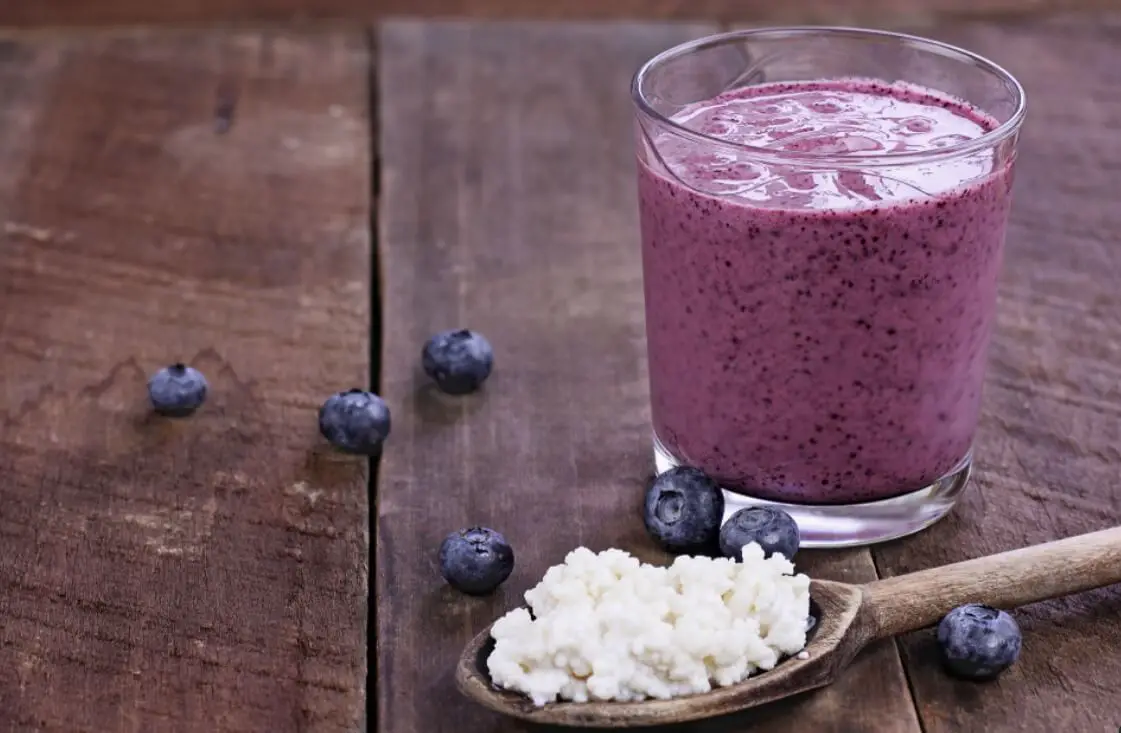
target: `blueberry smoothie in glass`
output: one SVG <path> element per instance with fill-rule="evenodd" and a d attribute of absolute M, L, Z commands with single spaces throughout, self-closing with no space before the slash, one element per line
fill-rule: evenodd
<path fill-rule="evenodd" d="M 793 79 L 777 72 L 747 84 L 724 84 L 720 71 L 768 54 L 751 52 L 768 40 L 778 49 L 824 35 L 832 43 L 866 43 L 860 32 L 800 29 L 801 37 L 765 38 L 780 31 L 748 31 L 723 36 L 748 48 L 740 55 L 722 54 L 706 67 L 702 57 L 720 44 L 679 52 L 689 67 L 643 85 L 643 71 L 635 78 L 638 113 L 638 180 L 653 432 L 659 471 L 680 463 L 701 468 L 724 486 L 732 503 L 777 502 L 793 514 L 812 545 L 863 544 L 917 531 L 946 513 L 969 476 L 1011 194 L 1016 132 L 1024 105 L 1017 85 L 989 64 L 961 51 L 963 65 L 994 80 L 943 91 L 897 74 L 843 74 Z M 929 41 L 867 31 L 878 43 L 901 42 L 913 53 Z M 991 103 L 1002 90 L 1009 98 L 1003 105 Z"/>

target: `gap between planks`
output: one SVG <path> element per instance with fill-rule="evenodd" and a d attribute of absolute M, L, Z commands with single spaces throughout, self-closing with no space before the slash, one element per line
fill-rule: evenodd
<path fill-rule="evenodd" d="M 368 56 L 366 77 L 369 145 L 369 190 L 371 199 L 368 218 L 370 251 L 369 298 L 369 388 L 381 395 L 382 330 L 381 270 L 379 252 L 380 154 L 379 145 L 379 127 L 380 113 L 377 78 L 378 48 L 376 27 L 365 27 L 364 34 Z M 377 491 L 380 457 L 374 457 L 369 460 L 367 491 L 370 510 L 368 517 L 368 551 L 366 656 L 367 660 L 365 714 L 361 730 L 368 730 L 371 718 L 376 718 L 377 655 L 376 651 L 377 607 L 376 583 L 372 581 L 376 566 Z"/>

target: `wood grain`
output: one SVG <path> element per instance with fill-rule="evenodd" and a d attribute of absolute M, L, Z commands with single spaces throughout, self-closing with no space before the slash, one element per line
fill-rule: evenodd
<path fill-rule="evenodd" d="M 576 546 L 624 548 L 649 561 L 666 561 L 645 535 L 640 514 L 641 494 L 652 470 L 630 107 L 627 90 L 632 72 L 647 57 L 677 42 L 707 33 L 708 26 L 432 23 L 398 21 L 384 25 L 378 38 L 381 172 L 379 256 L 384 284 L 383 392 L 395 410 L 394 442 L 381 463 L 377 505 L 378 733 L 466 733 L 532 730 L 471 703 L 456 693 L 452 673 L 465 642 L 499 615 L 521 603 L 521 594 Z M 911 733 L 920 730 L 893 643 L 870 648 L 839 684 L 825 691 L 744 715 L 673 729 L 692 733 L 757 732 Z M 447 533 L 476 523 L 502 531 L 515 547 L 516 571 L 492 598 L 467 598 L 446 587 L 437 570 L 437 547 Z M 426 338 L 439 329 L 463 326 L 482 330 L 496 347 L 496 371 L 479 394 L 453 399 L 436 395 L 419 372 L 419 353 Z M 876 578 L 868 551 L 800 554 L 800 567 L 817 577 L 859 582 Z"/>
<path fill-rule="evenodd" d="M 316 432 L 316 409 L 326 394 L 368 379 L 369 263 L 368 50 L 361 34 L 186 33 L 0 46 L 0 544 L 0 730 L 68 733 L 305 731 L 351 733 L 363 726 L 368 552 L 367 464 L 325 451 Z M 196 416 L 178 422 L 151 417 L 144 384 L 151 371 L 178 358 L 195 364 L 210 378 L 210 399 Z"/>
<path fill-rule="evenodd" d="M 158 3 L 147 0 L 14 0 L 0 4 L 0 26 L 18 27 L 206 23 L 286 23 L 296 21 L 368 21 L 397 16 L 411 16 L 504 19 L 596 20 L 617 19 L 743 21 L 778 23 L 856 23 L 877 25 L 934 18 L 1022 17 L 1027 15 L 1086 10 L 1109 10 L 1116 7 L 1114 0 L 799 0 L 777 3 L 766 0 L 566 0 L 561 2 L 538 0 L 168 0 Z"/>
<path fill-rule="evenodd" d="M 875 550 L 880 571 L 893 575 L 1121 524 L 1121 369 L 1121 296 L 1116 284 L 1121 278 L 1121 213 L 1114 204 L 1121 161 L 1121 81 L 1115 55 L 1121 40 L 1121 15 L 1088 20 L 1073 18 L 1031 24 L 977 25 L 941 29 L 937 35 L 988 55 L 1018 75 L 1028 90 L 1028 119 L 1024 131 L 979 444 L 975 482 L 951 517 L 925 533 Z M 997 683 L 979 686 L 951 681 L 937 667 L 932 633 L 914 634 L 902 643 L 926 732 L 976 731 L 1043 733 L 1058 731 L 1114 731 L 1121 723 L 1121 700 L 1114 681 L 1121 678 L 1121 624 L 1121 588 L 1114 587 L 1028 608 L 1016 614 L 1026 637 L 1021 661 Z"/>

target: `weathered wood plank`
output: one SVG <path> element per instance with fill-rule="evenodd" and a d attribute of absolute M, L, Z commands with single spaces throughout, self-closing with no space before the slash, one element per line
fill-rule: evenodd
<path fill-rule="evenodd" d="M 367 462 L 334 456 L 320 445 L 315 411 L 327 393 L 368 380 L 369 261 L 368 50 L 362 34 L 249 34 L 156 34 L 0 48 L 0 544 L 0 729 L 12 731 L 242 733 L 301 731 L 352 733 L 362 725 L 364 710 L 368 529 Z M 150 372 L 174 359 L 190 360 L 211 380 L 210 400 L 195 417 L 173 422 L 149 416 L 145 383 Z"/>
<path fill-rule="evenodd" d="M 382 28 L 379 45 L 382 172 L 380 258 L 384 284 L 383 391 L 396 407 L 393 443 L 381 465 L 377 503 L 378 733 L 464 733 L 524 730 L 459 698 L 450 675 L 462 645 L 493 618 L 520 603 L 522 593 L 575 546 L 622 547 L 654 562 L 665 560 L 644 533 L 639 509 L 643 487 L 652 468 L 629 94 L 629 76 L 646 57 L 675 43 L 710 31 L 707 26 L 489 24 L 396 22 Z M 909 733 L 919 729 L 895 647 L 889 642 L 869 652 L 837 687 L 769 710 L 678 731 L 739 731 L 750 720 L 760 732 L 806 731 Z M 508 583 L 492 598 L 466 599 L 445 586 L 436 568 L 437 547 L 446 533 L 479 522 L 504 532 L 515 546 L 517 568 Z M 431 332 L 461 325 L 487 333 L 497 351 L 495 374 L 480 394 L 442 400 L 427 387 L 419 368 L 419 348 Z M 869 552 L 804 554 L 805 568 L 816 576 L 858 581 L 875 577 Z"/>
<path fill-rule="evenodd" d="M 774 23 L 860 23 L 873 25 L 938 17 L 966 18 L 1009 17 L 1086 10 L 1109 10 L 1116 7 L 1114 0 L 800 0 L 778 3 L 761 0 L 567 0 L 563 3 L 534 0 L 173 0 L 157 3 L 141 0 L 36 0 L 32 2 L 7 2 L 0 6 L 0 26 L 29 27 L 68 25 L 220 23 L 243 23 L 342 20 L 363 22 L 400 15 L 413 16 L 567 20 L 642 19 L 769 22 Z"/>
<path fill-rule="evenodd" d="M 1029 117 L 1024 133 L 979 445 L 976 481 L 949 519 L 918 536 L 875 550 L 882 573 L 897 574 L 1121 524 L 1121 386 L 1121 294 L 1121 214 L 1115 205 L 1121 158 L 1121 77 L 1116 62 L 1121 36 L 1121 15 L 1092 21 L 1070 20 L 1007 26 L 981 25 L 942 29 L 937 35 L 992 57 L 1021 78 L 1029 93 Z M 1121 589 L 1113 588 L 1027 608 L 1017 614 L 1025 635 L 1022 660 L 997 683 L 983 686 L 952 682 L 938 667 L 932 632 L 914 634 L 902 644 L 926 732 L 935 733 L 968 730 L 1050 733 L 1057 731 L 1114 731 L 1121 723 L 1121 698 L 1114 682 L 1121 678 L 1121 624 Z"/>

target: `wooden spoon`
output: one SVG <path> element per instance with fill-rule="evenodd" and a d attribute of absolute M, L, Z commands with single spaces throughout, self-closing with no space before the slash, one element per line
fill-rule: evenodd
<path fill-rule="evenodd" d="M 950 610 L 965 603 L 983 603 L 1000 608 L 1008 608 L 1121 582 L 1121 528 L 1115 528 L 859 585 L 828 581 L 811 581 L 812 610 L 818 621 L 805 650 L 809 658 L 789 657 L 774 668 L 735 685 L 681 698 L 635 702 L 556 702 L 538 708 L 526 696 L 492 686 L 485 663 L 493 647 L 489 627 L 467 644 L 457 665 L 457 686 L 466 696 L 495 711 L 532 722 L 577 727 L 631 728 L 690 721 L 731 713 L 828 685 L 861 649 L 873 641 L 934 625 Z"/>

